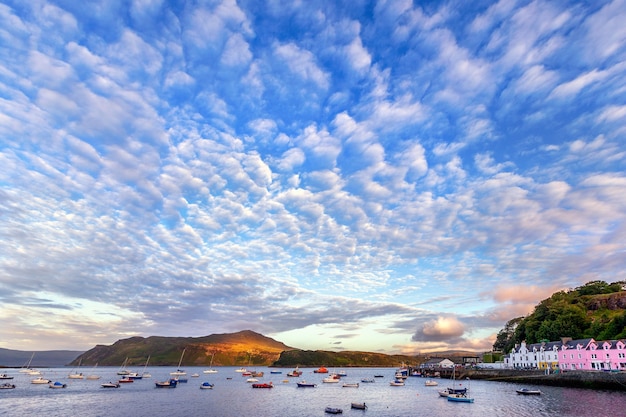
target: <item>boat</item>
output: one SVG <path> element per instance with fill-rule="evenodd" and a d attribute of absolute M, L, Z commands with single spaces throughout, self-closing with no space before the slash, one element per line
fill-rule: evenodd
<path fill-rule="evenodd" d="M 317 373 L 328 373 L 328 369 L 326 367 L 322 366 L 312 372 Z"/>
<path fill-rule="evenodd" d="M 282 371 L 275 370 L 271 370 L 270 373 L 271 374 L 282 374 Z"/>
<path fill-rule="evenodd" d="M 288 373 L 287 374 L 288 377 L 299 377 L 301 376 L 303 372 L 298 369 L 300 368 L 296 367 L 295 369 Z"/>
<path fill-rule="evenodd" d="M 447 391 L 448 391 L 447 400 L 452 402 L 456 402 L 473 403 L 475 400 L 467 395 L 468 388 L 461 388 L 456 385 L 455 372 L 456 367 L 453 370 L 453 384 L 452 388 L 448 388 Z"/>
<path fill-rule="evenodd" d="M 343 413 L 343 410 L 339 408 L 330 407 L 326 407 L 325 409 L 325 413 L 334 414 L 339 414 Z"/>
<path fill-rule="evenodd" d="M 246 369 L 242 367 L 243 368 L 236 369 L 235 372 L 240 373 L 248 372 L 246 370 Z"/>
<path fill-rule="evenodd" d="M 381 374 L 377 374 L 373 376 L 376 378 L 382 378 L 385 376 Z"/>
<path fill-rule="evenodd" d="M 251 374 L 252 377 L 262 377 L 264 376 L 264 372 L 259 372 L 253 371 Z"/>
<path fill-rule="evenodd" d="M 249 378 L 245 381 L 249 383 L 254 383 L 260 381 L 256 378 Z"/>
<path fill-rule="evenodd" d="M 351 403 L 351 408 L 354 409 L 358 409 L 363 410 L 367 409 L 367 405 L 364 403 L 353 403 L 355 402 Z"/>
<path fill-rule="evenodd" d="M 52 382 L 51 380 L 46 379 L 41 376 L 32 380 L 31 379 L 31 384 L 48 384 Z"/>
<path fill-rule="evenodd" d="M 432 380 L 428 379 L 430 380 L 426 380 L 424 384 L 426 386 L 438 386 L 438 382 L 433 380 Z"/>
<path fill-rule="evenodd" d="M 395 379 L 394 381 L 390 382 L 390 386 L 404 386 L 405 384 L 405 382 L 401 379 Z"/>
<path fill-rule="evenodd" d="M 9 376 L 9 375 L 5 373 L 0 375 L 0 380 L 7 380 L 14 379 L 14 377 L 13 376 Z"/>
<path fill-rule="evenodd" d="M 333 376 L 327 376 L 329 377 L 325 377 L 322 381 L 324 383 L 338 383 L 340 379 Z"/>
<path fill-rule="evenodd" d="M 448 395 L 447 398 L 448 401 L 456 402 L 460 402 L 473 403 L 474 399 L 472 398 L 467 396 L 467 394 L 463 393 L 454 393 Z"/>
<path fill-rule="evenodd" d="M 341 386 L 344 387 L 350 387 L 357 388 L 359 387 L 359 383 L 345 383 Z"/>
<path fill-rule="evenodd" d="M 118 380 L 118 383 L 133 383 L 134 381 L 134 379 L 130 378 L 127 376 L 124 377 Z"/>
<path fill-rule="evenodd" d="M 252 384 L 252 388 L 273 388 L 273 383 L 271 382 L 267 383 L 258 383 Z"/>
<path fill-rule="evenodd" d="M 208 382 L 204 382 L 200 385 L 200 389 L 212 389 L 214 386 L 215 385 Z"/>
<path fill-rule="evenodd" d="M 517 394 L 524 395 L 541 395 L 541 391 L 539 390 L 533 390 L 525 388 L 520 389 L 516 390 Z"/>
<path fill-rule="evenodd" d="M 146 373 L 146 368 L 147 368 L 150 357 L 150 355 L 149 355 L 144 366 L 144 368 L 142 374 L 141 373 L 142 378 L 151 378 L 151 374 L 147 372 Z"/>
<path fill-rule="evenodd" d="M 49 388 L 53 388 L 55 389 L 66 388 L 67 386 L 67 385 L 58 381 L 49 384 Z"/>
<path fill-rule="evenodd" d="M 166 381 L 155 382 L 156 389 L 157 388 L 176 388 L 178 382 L 177 380 L 172 378 Z"/>
<path fill-rule="evenodd" d="M 376 381 L 372 378 L 364 378 L 360 380 L 362 381 L 360 382 L 367 383 L 373 383 Z"/>
<path fill-rule="evenodd" d="M 200 376 L 199 375 L 198 373 L 195 373 L 191 375 L 192 378 L 196 378 Z"/>
<path fill-rule="evenodd" d="M 15 389 L 16 386 L 13 384 L 6 382 L 1 384 L 0 385 L 0 389 Z"/>
<path fill-rule="evenodd" d="M 120 368 L 117 372 L 117 375 L 124 376 L 124 375 L 128 375 L 130 372 L 130 371 L 126 369 L 128 360 L 128 357 L 126 357 L 123 363 Z"/>
<path fill-rule="evenodd" d="M 347 376 L 347 372 L 345 370 L 341 370 L 336 374 L 339 375 L 340 377 Z"/>
<path fill-rule="evenodd" d="M 83 374 L 73 370 L 68 376 L 69 379 L 84 379 L 84 375 Z M 82 361 L 82 357 L 79 361 L 78 368 L 80 368 Z"/>
<path fill-rule="evenodd" d="M 300 387 L 315 387 L 318 385 L 314 383 L 309 383 L 303 380 L 304 381 L 297 382 L 297 386 Z"/>
<path fill-rule="evenodd" d="M 181 377 L 182 376 L 179 376 L 175 377 L 175 378 L 178 383 L 187 383 L 188 381 L 188 379 L 187 378 L 183 376 Z"/>
<path fill-rule="evenodd" d="M 186 348 L 184 348 L 181 354 L 181 355 L 178 366 L 176 371 L 170 373 L 171 376 L 185 376 L 186 374 L 186 372 L 185 371 L 181 369 L 181 366 L 185 351 L 186 351 Z"/>
<path fill-rule="evenodd" d="M 204 374 L 209 374 L 218 373 L 218 371 L 212 368 L 212 365 L 215 353 L 213 353 L 211 359 L 209 369 L 203 371 Z"/>
<path fill-rule="evenodd" d="M 139 380 L 143 378 L 143 374 L 140 374 L 136 372 L 130 372 L 129 374 L 124 377 L 130 379 L 135 380 Z"/>
<path fill-rule="evenodd" d="M 101 386 L 103 388 L 119 388 L 120 386 L 120 384 L 118 383 L 109 382 L 107 383 L 102 383 Z"/>

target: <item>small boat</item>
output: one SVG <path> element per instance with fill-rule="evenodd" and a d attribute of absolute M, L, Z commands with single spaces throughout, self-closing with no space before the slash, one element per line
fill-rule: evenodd
<path fill-rule="evenodd" d="M 254 383 L 260 381 L 256 378 L 249 378 L 245 381 L 249 383 Z"/>
<path fill-rule="evenodd" d="M 405 384 L 405 382 L 401 379 L 397 379 L 391 382 L 390 381 L 390 386 L 404 386 Z"/>
<path fill-rule="evenodd" d="M 345 370 L 341 370 L 336 374 L 339 375 L 340 377 L 347 376 L 347 372 Z"/>
<path fill-rule="evenodd" d="M 218 371 L 212 368 L 213 358 L 214 360 L 215 353 L 213 353 L 211 359 L 209 369 L 203 371 L 204 374 L 209 374 L 218 373 Z"/>
<path fill-rule="evenodd" d="M 378 374 L 373 376 L 376 378 L 383 378 L 384 376 L 385 375 Z"/>
<path fill-rule="evenodd" d="M 124 377 L 130 379 L 135 380 L 139 380 L 143 378 L 143 374 L 140 374 L 136 372 L 130 372 L 129 374 Z"/>
<path fill-rule="evenodd" d="M 372 378 L 365 378 L 360 380 L 362 381 L 360 382 L 367 383 L 373 383 L 376 381 Z"/>
<path fill-rule="evenodd" d="M 357 388 L 359 387 L 359 383 L 345 383 L 341 386 L 344 387 L 350 387 Z"/>
<path fill-rule="evenodd" d="M 85 378 L 88 380 L 98 380 L 102 377 L 101 376 L 94 374 L 90 375 L 89 375 Z"/>
<path fill-rule="evenodd" d="M 0 380 L 7 380 L 14 379 L 14 377 L 13 376 L 9 376 L 9 375 L 5 373 L 0 375 Z"/>
<path fill-rule="evenodd" d="M 247 372 L 245 368 L 238 368 L 240 369 L 236 369 L 235 372 L 240 373 L 242 373 Z"/>
<path fill-rule="evenodd" d="M 469 397 L 465 394 L 461 393 L 452 393 L 447 395 L 447 401 L 456 402 L 474 403 L 474 398 Z"/>
<path fill-rule="evenodd" d="M 325 367 L 323 366 L 321 367 L 316 370 L 314 370 L 314 373 L 328 373 L 328 369 Z"/>
<path fill-rule="evenodd" d="M 303 381 L 297 383 L 297 386 L 300 387 L 315 387 L 318 385 L 314 383 L 309 383 L 303 380 Z"/>
<path fill-rule="evenodd" d="M 253 371 L 252 373 L 251 371 L 251 376 L 254 377 L 262 377 L 264 376 L 264 372 L 259 372 Z"/>
<path fill-rule="evenodd" d="M 427 380 L 426 380 L 424 385 L 427 386 L 438 386 L 438 382 L 433 380 L 429 380 L 431 379 Z"/>
<path fill-rule="evenodd" d="M 252 388 L 273 388 L 273 383 L 271 382 L 267 383 L 258 383 L 252 384 Z"/>
<path fill-rule="evenodd" d="M 541 395 L 541 391 L 539 390 L 532 390 L 525 388 L 520 389 L 516 390 L 517 394 L 524 395 Z"/>
<path fill-rule="evenodd" d="M 49 388 L 53 388 L 55 389 L 66 388 L 67 386 L 67 385 L 58 381 L 49 384 Z"/>
<path fill-rule="evenodd" d="M 186 372 L 182 369 L 181 368 L 182 361 L 186 350 L 186 348 L 184 348 L 181 354 L 181 355 L 178 366 L 176 371 L 170 373 L 171 376 L 185 376 L 186 374 Z"/>
<path fill-rule="evenodd" d="M 271 370 L 270 373 L 271 374 L 282 374 L 282 371 L 275 370 Z"/>
<path fill-rule="evenodd" d="M 31 381 L 32 384 L 48 384 L 52 382 L 51 380 L 45 379 L 41 376 L 32 380 Z"/>
<path fill-rule="evenodd" d="M 13 384 L 6 382 L 1 384 L 0 385 L 0 389 L 15 389 L 16 386 Z"/>
<path fill-rule="evenodd" d="M 159 388 L 176 388 L 178 381 L 175 379 L 170 379 L 166 381 L 155 382 L 156 387 Z"/>
<path fill-rule="evenodd" d="M 339 378 L 336 378 L 332 376 L 330 376 L 325 378 L 321 381 L 324 383 L 337 383 L 339 382 Z"/>
<path fill-rule="evenodd" d="M 102 383 L 101 386 L 103 388 L 119 388 L 120 386 L 120 384 L 118 383 L 109 382 L 107 383 Z"/>
<path fill-rule="evenodd" d="M 295 369 L 288 373 L 287 374 L 288 377 L 297 377 L 301 376 L 303 372 L 298 369 L 300 368 L 296 367 Z"/>
<path fill-rule="evenodd" d="M 134 381 L 134 379 L 130 378 L 127 376 L 123 378 L 118 380 L 118 383 L 133 383 Z"/>
<path fill-rule="evenodd" d="M 192 378 L 196 378 L 199 377 L 199 374 L 195 373 L 191 375 Z"/>
<path fill-rule="evenodd" d="M 214 386 L 215 385 L 208 382 L 204 382 L 200 385 L 200 389 L 213 389 Z"/>
<path fill-rule="evenodd" d="M 326 407 L 325 409 L 325 413 L 334 414 L 339 414 L 343 413 L 343 410 L 339 408 L 330 407 Z"/>
<path fill-rule="evenodd" d="M 130 371 L 126 369 L 128 361 L 128 357 L 126 357 L 123 363 L 120 368 L 117 372 L 117 375 L 124 376 L 124 375 L 128 375 L 130 372 Z"/>
<path fill-rule="evenodd" d="M 178 383 L 187 383 L 188 381 L 189 380 L 185 377 L 180 377 L 180 376 L 175 378 Z"/>
<path fill-rule="evenodd" d="M 84 379 L 84 375 L 81 373 L 72 373 L 68 375 L 69 380 L 70 379 Z"/>
<path fill-rule="evenodd" d="M 353 403 L 355 402 L 351 403 L 351 408 L 354 409 L 358 409 L 363 410 L 367 409 L 367 405 L 364 403 Z"/>

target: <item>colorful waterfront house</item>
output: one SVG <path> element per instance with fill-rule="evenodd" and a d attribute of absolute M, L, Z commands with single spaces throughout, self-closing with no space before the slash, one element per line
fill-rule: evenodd
<path fill-rule="evenodd" d="M 592 370 L 592 364 L 594 360 L 597 361 L 597 343 L 593 338 L 573 340 L 565 337 L 559 350 L 559 368 L 562 370 Z"/>
<path fill-rule="evenodd" d="M 553 342 L 543 341 L 539 344 L 533 345 L 533 350 L 537 356 L 537 365 L 538 369 L 543 370 L 548 372 L 553 371 L 559 368 L 559 363 L 558 358 L 559 348 L 563 342 Z"/>
<path fill-rule="evenodd" d="M 505 366 L 517 369 L 534 369 L 538 367 L 538 358 L 533 345 L 527 345 L 525 341 L 522 341 L 519 346 L 514 347 L 509 354 L 504 360 L 505 362 Z"/>
<path fill-rule="evenodd" d="M 624 340 L 613 340 L 609 341 L 597 342 L 593 349 L 590 349 L 590 357 L 591 368 L 597 370 L 613 371 L 626 370 L 626 344 Z"/>

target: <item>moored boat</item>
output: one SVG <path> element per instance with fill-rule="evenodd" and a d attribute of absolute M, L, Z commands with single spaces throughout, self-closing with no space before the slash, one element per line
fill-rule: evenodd
<path fill-rule="evenodd" d="M 315 372 L 313 373 L 328 373 L 328 369 L 326 367 L 322 366 L 317 369 L 313 371 Z"/>
<path fill-rule="evenodd" d="M 107 383 L 102 383 L 101 386 L 103 388 L 119 388 L 120 386 L 120 384 L 118 383 L 109 382 Z"/>
<path fill-rule="evenodd" d="M 516 390 L 517 394 L 524 395 L 541 395 L 541 391 L 539 390 L 533 390 L 525 388 L 520 389 Z"/>
<path fill-rule="evenodd" d="M 288 373 L 287 374 L 288 377 L 297 377 L 301 376 L 303 372 L 299 370 L 299 369 L 297 366 L 296 368 Z"/>
<path fill-rule="evenodd" d="M 252 388 L 273 388 L 273 383 L 271 382 L 267 383 L 258 383 L 252 384 Z"/>
<path fill-rule="evenodd" d="M 438 386 L 438 382 L 433 380 L 426 380 L 424 385 L 427 386 Z"/>
<path fill-rule="evenodd" d="M 31 384 L 48 384 L 52 381 L 44 378 L 41 376 L 32 380 L 31 379 Z"/>
<path fill-rule="evenodd" d="M 66 388 L 67 386 L 67 385 L 58 381 L 49 384 L 49 388 L 53 388 L 55 389 Z"/>
<path fill-rule="evenodd" d="M 405 384 L 405 382 L 401 379 L 395 379 L 394 381 L 390 382 L 390 386 L 404 386 Z"/>
<path fill-rule="evenodd" d="M 155 382 L 155 386 L 158 388 L 176 388 L 178 382 L 177 380 L 172 378 L 166 381 L 161 381 Z"/>
<path fill-rule="evenodd" d="M 339 414 L 343 413 L 343 410 L 339 408 L 331 407 L 326 407 L 325 409 L 325 413 L 334 414 Z"/>
<path fill-rule="evenodd" d="M 204 382 L 200 385 L 200 389 L 212 389 L 214 386 L 215 385 L 208 382 Z"/>
<path fill-rule="evenodd" d="M 359 387 L 359 383 L 345 383 L 341 386 L 344 387 L 350 387 L 357 388 Z"/>
<path fill-rule="evenodd" d="M 1 384 L 0 385 L 0 389 L 15 389 L 16 386 L 13 384 L 6 382 Z"/>
<path fill-rule="evenodd" d="M 5 373 L 0 375 L 0 380 L 5 380 L 14 379 L 14 377 L 13 376 L 9 376 L 9 375 Z"/>
<path fill-rule="evenodd" d="M 135 381 L 127 376 L 118 380 L 118 383 L 132 383 Z"/>
<path fill-rule="evenodd" d="M 363 410 L 367 409 L 367 405 L 363 402 L 364 403 L 357 403 L 353 402 L 352 404 L 351 402 L 351 408 L 355 409 L 359 409 Z"/>
<path fill-rule="evenodd" d="M 447 399 L 448 401 L 457 402 L 473 403 L 474 399 L 470 397 L 469 397 L 464 393 L 450 393 L 452 394 L 448 394 Z"/>
<path fill-rule="evenodd" d="M 314 383 L 309 383 L 303 380 L 304 381 L 297 382 L 297 386 L 300 387 L 315 387 L 318 385 Z"/>

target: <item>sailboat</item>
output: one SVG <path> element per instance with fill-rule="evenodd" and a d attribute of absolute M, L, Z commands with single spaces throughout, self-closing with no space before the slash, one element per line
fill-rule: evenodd
<path fill-rule="evenodd" d="M 91 372 L 93 372 L 85 378 L 88 380 L 99 380 L 101 377 L 98 375 L 94 373 L 95 369 L 98 365 L 98 363 L 96 363 L 94 367 Z"/>
<path fill-rule="evenodd" d="M 184 348 L 179 361 L 178 366 L 176 371 L 170 373 L 171 376 L 185 376 L 186 374 L 186 372 L 185 371 L 181 369 L 181 366 L 184 354 L 186 350 L 186 348 Z"/>
<path fill-rule="evenodd" d="M 72 371 L 68 376 L 69 379 L 84 379 L 84 375 L 83 374 L 76 371 Z M 80 368 L 82 361 L 82 357 L 79 361 L 78 368 Z"/>
<path fill-rule="evenodd" d="M 153 376 L 150 373 L 146 372 L 146 368 L 147 368 L 150 357 L 150 355 L 149 355 L 144 366 L 144 369 L 142 373 L 142 377 L 145 378 L 150 378 Z"/>
<path fill-rule="evenodd" d="M 448 388 L 447 401 L 458 402 L 474 403 L 474 398 L 469 397 L 467 394 L 467 388 L 457 388 L 455 384 L 455 367 L 453 370 L 453 385 L 452 389 Z"/>
<path fill-rule="evenodd" d="M 210 363 L 209 369 L 208 370 L 204 370 L 203 373 L 206 374 L 218 373 L 218 371 L 212 368 L 212 365 L 215 353 L 213 353 L 212 356 Z"/>
<path fill-rule="evenodd" d="M 18 371 L 21 373 L 29 373 L 29 375 L 31 371 L 33 371 L 30 367 L 35 354 L 35 352 L 33 352 L 30 358 L 26 364 Z"/>
<path fill-rule="evenodd" d="M 118 371 L 117 370 L 117 375 L 127 375 L 131 372 L 130 371 L 126 369 L 128 360 L 128 357 L 126 357 L 122 365 Z"/>

